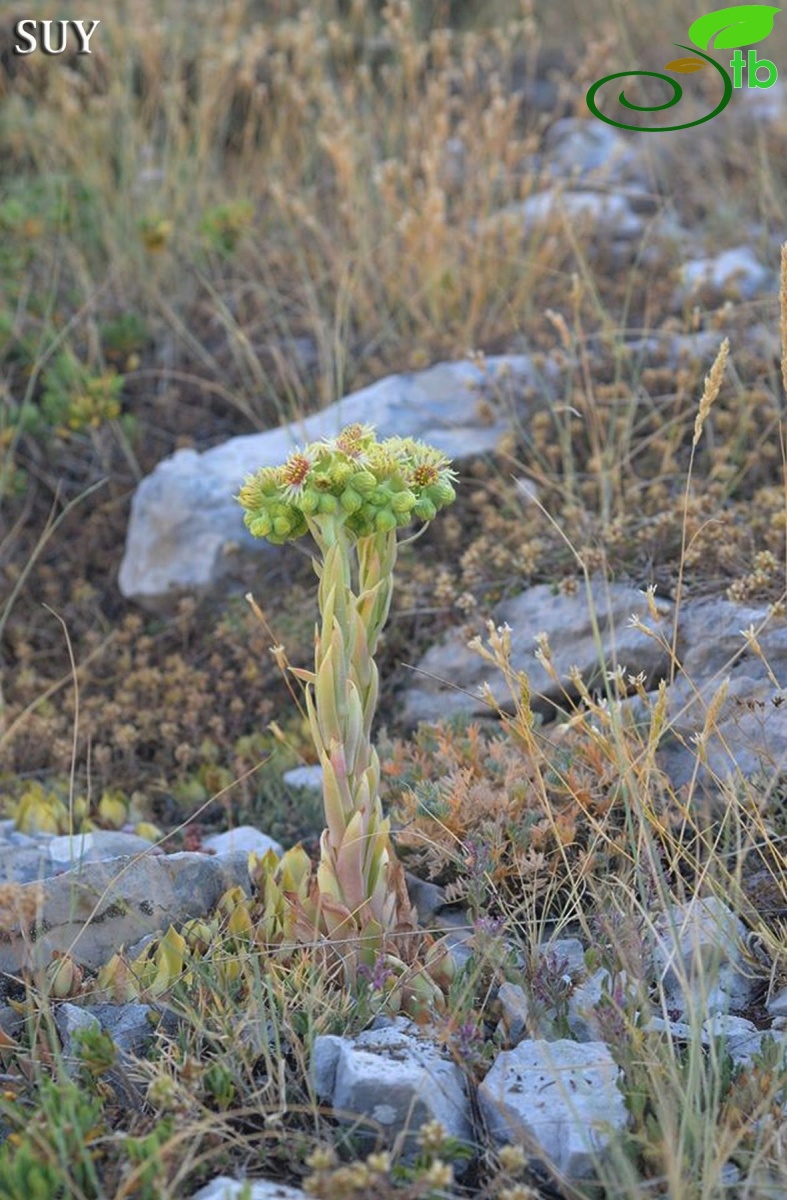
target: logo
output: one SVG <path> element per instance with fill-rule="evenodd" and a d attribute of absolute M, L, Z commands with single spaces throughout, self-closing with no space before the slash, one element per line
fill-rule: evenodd
<path fill-rule="evenodd" d="M 697 19 L 689 28 L 688 35 L 693 45 L 673 44 L 690 52 L 688 56 L 677 58 L 666 64 L 664 70 L 679 74 L 693 73 L 710 66 L 719 74 L 723 85 L 722 99 L 712 112 L 689 123 L 667 126 L 642 126 L 627 124 L 604 115 L 597 106 L 596 97 L 600 88 L 612 81 L 633 76 L 650 77 L 665 81 L 672 89 L 672 97 L 661 104 L 648 106 L 635 104 L 626 98 L 624 90 L 618 96 L 621 106 L 636 112 L 660 112 L 671 108 L 680 102 L 684 91 L 678 81 L 663 73 L 651 71 L 624 71 L 609 75 L 595 82 L 588 91 L 586 99 L 589 109 L 597 118 L 617 128 L 639 132 L 666 132 L 688 128 L 707 122 L 722 112 L 729 102 L 735 89 L 743 87 L 744 71 L 748 88 L 766 89 L 774 85 L 778 75 L 777 67 L 769 59 L 758 58 L 755 49 L 749 49 L 745 58 L 740 49 L 763 41 L 772 32 L 774 17 L 782 9 L 762 4 L 744 4 L 717 10 Z M 735 53 L 729 64 L 732 75 L 704 51 L 734 49 Z"/>

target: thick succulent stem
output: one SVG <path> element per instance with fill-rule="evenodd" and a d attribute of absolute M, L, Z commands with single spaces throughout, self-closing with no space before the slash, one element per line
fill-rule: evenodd
<path fill-rule="evenodd" d="M 380 765 L 372 741 L 372 726 L 378 698 L 378 672 L 374 655 L 390 608 L 397 551 L 397 531 L 417 519 L 426 524 L 454 498 L 450 463 L 440 452 L 411 439 L 393 438 L 378 443 L 370 426 L 349 426 L 334 440 L 305 447 L 280 468 L 264 468 L 245 483 L 238 498 L 246 510 L 244 519 L 251 532 L 279 544 L 311 532 L 319 552 L 314 564 L 319 578 L 320 625 L 315 636 L 315 671 L 306 681 L 306 701 L 310 727 L 323 770 L 326 826 L 321 839 L 321 857 L 317 875 L 321 916 L 330 936 L 337 939 L 359 930 L 373 941 L 407 921 L 409 910 L 401 867 L 395 860 L 379 795 Z"/>

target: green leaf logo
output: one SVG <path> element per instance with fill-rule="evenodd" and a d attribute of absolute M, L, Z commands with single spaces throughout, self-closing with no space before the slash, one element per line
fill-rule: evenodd
<path fill-rule="evenodd" d="M 765 39 L 772 32 L 774 16 L 782 9 L 766 5 L 746 4 L 721 9 L 701 17 L 690 26 L 688 33 L 690 40 L 702 50 L 713 49 L 729 49 L 752 45 Z"/>

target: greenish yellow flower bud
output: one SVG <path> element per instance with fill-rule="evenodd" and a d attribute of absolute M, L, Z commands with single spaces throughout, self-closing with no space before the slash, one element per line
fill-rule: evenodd
<path fill-rule="evenodd" d="M 273 521 L 273 531 L 277 537 L 286 538 L 288 537 L 292 528 L 292 522 L 288 516 L 276 516 Z"/>
<path fill-rule="evenodd" d="M 340 498 L 340 502 L 342 509 L 346 512 L 351 514 L 357 512 L 363 506 L 363 501 L 359 493 L 352 488 L 348 487 L 343 492 Z"/>
<path fill-rule="evenodd" d="M 256 516 L 250 513 L 246 513 L 244 518 L 245 522 L 251 533 L 254 537 L 266 537 L 270 534 L 272 527 L 271 517 L 266 513 L 261 514 Z"/>
<path fill-rule="evenodd" d="M 350 481 L 354 473 L 353 467 L 348 463 L 336 462 L 331 469 L 330 473 L 334 486 L 338 488 L 344 488 Z"/>
<path fill-rule="evenodd" d="M 165 835 L 157 826 L 150 822 L 143 821 L 136 824 L 134 831 L 137 836 L 152 842 L 156 842 L 162 839 Z"/>
<path fill-rule="evenodd" d="M 383 508 L 376 513 L 375 522 L 375 529 L 379 532 L 389 532 L 397 527 L 397 523 L 396 516 L 390 508 Z"/>
<path fill-rule="evenodd" d="M 408 489 L 403 491 L 395 493 L 391 496 L 390 505 L 393 511 L 398 515 L 409 515 L 417 502 L 417 498 L 411 490 Z"/>
<path fill-rule="evenodd" d="M 444 507 L 453 502 L 456 496 L 455 490 L 449 480 L 441 479 L 438 482 L 426 489 L 426 494 L 432 501 L 438 509 Z"/>
<path fill-rule="evenodd" d="M 419 520 L 427 522 L 433 520 L 436 514 L 437 510 L 434 504 L 426 497 L 424 497 L 414 506 L 413 513 Z"/>
<path fill-rule="evenodd" d="M 320 494 L 313 487 L 306 487 L 303 492 L 298 503 L 301 512 L 307 515 L 311 515 L 318 511 L 320 498 Z"/>
<path fill-rule="evenodd" d="M 353 477 L 353 487 L 359 494 L 365 498 L 369 496 L 377 486 L 377 480 L 374 474 L 366 470 L 362 470 L 355 473 Z"/>
<path fill-rule="evenodd" d="M 339 503 L 336 497 L 330 493 L 326 493 L 320 496 L 319 505 L 319 512 L 326 514 L 333 514 L 337 512 L 339 507 Z"/>

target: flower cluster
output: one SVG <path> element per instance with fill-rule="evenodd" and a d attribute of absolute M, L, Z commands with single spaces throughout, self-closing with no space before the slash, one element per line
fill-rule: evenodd
<path fill-rule="evenodd" d="M 293 453 L 283 466 L 263 468 L 246 480 L 237 498 L 245 510 L 244 520 L 252 535 L 266 538 L 277 545 L 300 537 L 326 517 L 340 520 L 345 529 L 359 539 L 406 526 L 413 520 L 428 522 L 455 498 L 450 460 L 437 449 L 411 438 L 393 437 L 378 443 L 372 426 L 357 424 L 346 426 L 336 438 L 311 444 Z"/>

